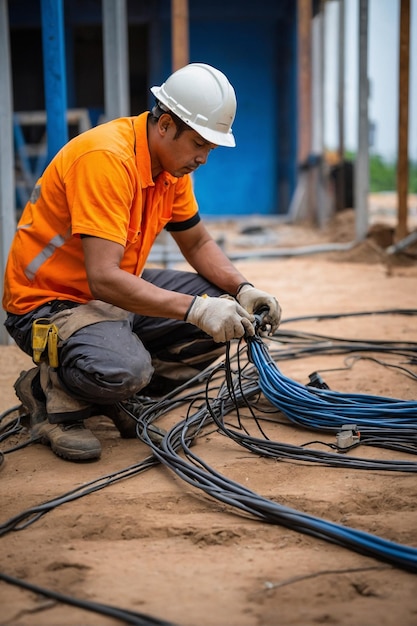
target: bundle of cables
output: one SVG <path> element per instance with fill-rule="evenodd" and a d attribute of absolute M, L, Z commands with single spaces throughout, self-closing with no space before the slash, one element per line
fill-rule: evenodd
<path fill-rule="evenodd" d="M 253 407 L 259 411 L 259 397 L 261 393 L 291 422 L 308 429 L 336 433 L 345 426 L 360 429 L 361 441 L 390 448 L 385 442 L 395 440 L 394 448 L 416 454 L 416 426 L 417 402 L 356 394 L 343 394 L 324 388 L 298 384 L 281 373 L 261 337 L 257 334 L 252 338 L 246 338 L 246 348 L 236 354 L 239 362 L 240 354 L 246 352 L 246 364 L 238 363 L 237 376 L 233 377 L 230 349 L 226 353 L 226 362 L 199 374 L 198 380 L 191 381 L 157 401 L 150 402 L 138 417 L 124 408 L 137 423 L 137 436 L 150 446 L 152 455 L 140 463 L 82 486 L 62 496 L 21 513 L 0 526 L 0 535 L 25 528 L 53 508 L 153 467 L 160 462 L 188 483 L 226 504 L 264 522 L 282 525 L 294 530 L 319 538 L 417 574 L 417 548 L 389 541 L 366 532 L 354 529 L 301 512 L 270 500 L 223 476 L 192 452 L 191 448 L 196 438 L 205 427 L 214 424 L 219 431 L 253 452 L 264 456 L 308 462 L 317 462 L 332 466 L 417 472 L 417 464 L 409 461 L 394 461 L 366 459 L 319 451 L 272 441 L 266 437 L 251 437 L 240 421 L 239 412 L 242 407 L 248 409 L 263 434 Z M 152 435 L 152 425 L 155 420 L 177 407 L 189 404 L 186 418 L 173 426 L 158 444 Z M 126 623 L 139 624 L 163 623 L 143 615 L 125 612 Z M 225 416 L 233 411 L 238 415 L 239 428 L 235 429 L 225 424 Z M 205 382 L 205 394 L 187 392 L 193 385 Z M 112 614 L 114 607 L 91 606 L 89 610 Z M 416 347 L 400 344 L 396 348 L 410 355 Z M 223 377 L 219 389 L 213 390 L 212 384 L 216 376 Z M 341 352 L 351 349 L 340 344 L 331 349 Z M 306 352 L 316 351 L 310 336 Z M 20 428 L 20 423 L 10 422 L 11 433 Z M 282 358 L 293 358 L 295 350 L 289 349 Z M 13 448 L 14 450 L 35 441 L 31 440 Z M 368 350 L 370 344 L 359 346 L 354 347 Z M 72 604 L 73 599 L 62 599 Z"/>
<path fill-rule="evenodd" d="M 361 439 L 377 445 L 381 439 L 401 444 L 402 449 L 407 446 L 409 452 L 417 452 L 417 402 L 364 394 L 343 393 L 312 385 L 303 385 L 283 375 L 271 357 L 265 344 L 259 336 L 248 337 L 248 348 L 250 356 L 258 371 L 260 388 L 269 401 L 291 421 L 308 429 L 326 432 L 339 432 L 342 427 L 359 428 Z"/>
<path fill-rule="evenodd" d="M 232 380 L 230 366 L 219 365 L 225 369 L 227 384 L 223 385 L 215 399 L 209 400 L 207 383 L 206 404 L 170 430 L 158 447 L 153 443 L 146 430 L 156 416 L 152 409 L 140 417 L 142 437 L 150 446 L 156 458 L 184 480 L 215 498 L 239 509 L 266 522 L 278 524 L 331 542 L 413 572 L 417 572 L 417 548 L 392 542 L 363 531 L 357 530 L 298 511 L 267 499 L 222 475 L 208 465 L 190 449 L 195 437 L 206 424 L 214 422 L 220 430 L 241 444 L 255 451 L 272 450 L 273 442 L 262 445 L 262 440 L 243 435 L 225 426 L 224 415 L 242 405 L 248 406 L 248 399 L 260 389 L 271 403 L 293 422 L 307 428 L 337 433 L 343 425 L 356 425 L 370 437 L 388 436 L 411 442 L 409 452 L 415 452 L 416 429 L 415 420 L 417 402 L 356 394 L 345 394 L 324 389 L 301 385 L 283 376 L 270 356 L 266 346 L 260 336 L 247 337 L 248 360 L 256 367 L 258 381 L 252 376 L 242 382 L 240 367 L 238 382 Z M 395 470 L 416 472 L 417 463 L 396 461 Z M 334 455 L 325 455 L 319 460 L 334 465 Z M 371 467 L 365 459 L 355 459 L 357 467 Z M 389 462 L 377 461 L 374 468 L 388 469 Z M 281 444 L 277 455 L 274 449 L 269 456 L 280 455 L 282 448 Z"/>
<path fill-rule="evenodd" d="M 270 500 L 227 478 L 208 465 L 191 450 L 193 440 L 203 427 L 212 421 L 221 424 L 224 415 L 238 403 L 244 402 L 239 389 L 234 389 L 233 397 L 226 391 L 175 426 L 168 432 L 159 446 L 154 444 L 146 431 L 153 419 L 151 410 L 141 417 L 141 426 L 143 427 L 142 438 L 151 447 L 156 458 L 186 482 L 228 505 L 235 507 L 267 523 L 277 524 L 326 540 L 344 547 L 389 563 L 395 566 L 417 573 L 417 548 L 398 544 L 363 531 L 354 529 L 304 513 Z"/>

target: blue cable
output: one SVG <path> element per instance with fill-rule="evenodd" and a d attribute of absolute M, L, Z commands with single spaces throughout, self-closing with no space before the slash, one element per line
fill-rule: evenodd
<path fill-rule="evenodd" d="M 388 431 L 393 435 L 396 431 L 403 435 L 405 431 L 415 437 L 417 433 L 416 424 L 417 402 L 400 400 L 365 394 L 346 394 L 326 389 L 305 386 L 284 376 L 270 356 L 267 348 L 259 336 L 247 337 L 249 357 L 258 371 L 260 388 L 269 401 L 292 421 L 313 429 L 333 430 L 338 426 L 353 423 L 361 429 L 369 427 L 371 432 Z M 229 491 L 227 495 L 215 490 L 207 490 L 215 497 L 254 514 L 260 514 L 263 520 L 282 524 L 301 532 L 312 535 L 355 550 L 355 551 L 387 561 L 395 565 L 417 573 L 417 548 L 392 542 L 360 530 L 350 528 L 302 513 L 268 500 L 248 490 L 244 496 L 240 485 L 238 490 L 232 481 L 227 481 L 225 486 Z M 235 498 L 230 494 L 230 490 L 235 491 Z"/>
<path fill-rule="evenodd" d="M 271 358 L 264 343 L 257 337 L 249 337 L 248 344 L 250 357 L 259 373 L 259 385 L 263 393 L 274 406 L 280 410 L 292 421 L 312 429 L 327 430 L 333 431 L 344 424 L 355 424 L 359 429 L 368 428 L 381 430 L 394 428 L 400 437 L 406 429 L 412 435 L 417 436 L 417 402 L 364 394 L 345 393 L 303 385 L 290 379 L 281 373 L 275 362 Z"/>

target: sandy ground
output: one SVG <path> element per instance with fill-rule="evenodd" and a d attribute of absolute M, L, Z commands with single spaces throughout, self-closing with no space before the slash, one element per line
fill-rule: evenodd
<path fill-rule="evenodd" d="M 417 576 L 391 564 L 276 523 L 269 524 L 229 506 L 188 483 L 166 466 L 160 464 L 53 509 L 26 527 L 5 533 L 0 539 L 0 572 L 76 598 L 142 613 L 150 619 L 129 623 L 152 624 L 152 617 L 180 626 L 276 626 L 322 624 L 350 626 L 417 626 Z M 260 237 L 255 250 L 352 240 L 354 215 L 348 211 L 341 214 L 321 233 L 300 226 L 276 225 L 248 235 L 230 224 L 217 226 L 232 251 L 250 250 L 250 258 L 236 262 L 250 280 L 279 297 L 283 310 L 282 330 L 310 332 L 349 339 L 412 342 L 417 345 L 417 317 L 397 314 L 378 315 L 374 312 L 391 309 L 417 309 L 417 266 L 415 248 L 389 259 L 379 243 L 391 216 L 380 202 L 375 211 L 378 235 L 348 250 L 280 258 L 257 258 L 247 238 Z M 197 437 L 193 450 L 215 471 L 275 503 L 417 549 L 417 481 L 414 473 L 352 469 L 264 457 L 250 452 L 210 426 Z M 58 459 L 47 447 L 35 443 L 6 455 L 0 470 L 1 524 L 39 504 L 57 498 L 86 483 L 139 463 L 150 456 L 150 448 L 140 440 L 122 440 L 110 421 L 93 417 L 88 423 L 103 443 L 103 456 L 98 462 L 75 464 Z M 291 379 L 307 385 L 310 373 L 319 371 L 330 388 L 336 391 L 417 400 L 417 380 L 393 365 L 401 365 L 417 372 L 406 356 L 366 353 L 359 359 L 346 362 L 346 354 L 319 354 L 278 361 L 279 369 Z M 0 581 L 0 624 L 10 626 L 100 626 L 125 623 Z M 294 426 L 275 410 L 261 423 L 270 440 L 300 446 L 314 441 L 309 447 L 324 451 L 335 435 Z M 0 347 L 0 412 L 17 405 L 12 385 L 21 370 L 31 366 L 30 359 L 12 345 Z M 378 459 L 415 461 L 415 456 L 383 448 L 362 445 L 342 456 Z M 162 415 L 158 424 L 171 427 L 187 415 L 188 404 Z M 242 412 L 244 424 L 253 437 L 262 437 L 249 411 Z M 1 442 L 3 452 L 26 438 L 25 431 Z M 271 351 L 286 345 L 264 339 Z M 256 412 L 267 404 L 261 396 L 253 408 Z M 231 413 L 227 422 L 236 426 L 236 412 Z M 347 316 L 343 314 L 367 311 L 369 315 Z M 315 315 L 316 319 L 292 319 Z M 332 320 L 319 318 L 334 313 Z"/>

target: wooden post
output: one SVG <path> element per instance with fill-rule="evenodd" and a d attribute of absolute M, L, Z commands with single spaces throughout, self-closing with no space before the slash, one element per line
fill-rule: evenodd
<path fill-rule="evenodd" d="M 312 44 L 311 35 L 312 11 L 311 0 L 298 0 L 298 20 L 297 24 L 298 32 L 298 124 L 299 131 L 298 148 L 298 164 L 305 163 L 310 155 L 312 139 L 311 122 L 312 113 L 311 108 L 311 66 Z"/>
<path fill-rule="evenodd" d="M 397 172 L 397 198 L 398 202 L 397 225 L 395 235 L 395 241 L 403 239 L 408 233 L 407 224 L 408 208 L 407 204 L 408 198 L 408 121 L 409 91 L 409 50 L 410 28 L 410 0 L 401 0 L 400 13 L 400 39 L 399 62 L 399 106 L 398 129 L 398 149 Z"/>
<path fill-rule="evenodd" d="M 189 63 L 189 23 L 188 0 L 171 0 L 172 26 L 172 67 L 174 72 Z"/>
<path fill-rule="evenodd" d="M 312 81 L 311 77 L 312 69 L 312 0 L 297 0 L 297 54 L 298 76 L 297 94 L 298 114 L 297 124 L 298 132 L 298 141 L 297 152 L 298 166 L 297 185 L 290 204 L 289 211 L 290 220 L 295 221 L 306 219 L 311 219 L 313 211 L 313 183 L 309 160 L 312 148 Z"/>

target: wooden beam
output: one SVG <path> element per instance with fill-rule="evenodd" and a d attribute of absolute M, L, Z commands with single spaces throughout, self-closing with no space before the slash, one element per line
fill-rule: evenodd
<path fill-rule="evenodd" d="M 305 163 L 310 155 L 312 140 L 312 127 L 311 94 L 312 90 L 311 75 L 312 39 L 311 29 L 312 23 L 312 4 L 311 0 L 298 0 L 298 18 L 297 22 L 298 36 L 297 38 L 298 42 L 298 164 Z"/>
<path fill-rule="evenodd" d="M 189 21 L 188 0 L 171 0 L 172 28 L 172 70 L 175 71 L 183 67 L 189 63 Z"/>
<path fill-rule="evenodd" d="M 408 233 L 407 225 L 408 209 L 408 180 L 409 174 L 408 169 L 409 165 L 408 160 L 409 93 L 409 54 L 410 32 L 410 0 L 401 0 L 400 11 L 400 39 L 399 62 L 399 92 L 398 140 L 397 181 L 397 198 L 398 202 L 397 217 L 397 225 L 395 235 L 395 241 L 403 239 Z"/>
<path fill-rule="evenodd" d="M 297 129 L 297 157 L 298 167 L 297 184 L 291 200 L 288 212 L 290 220 L 294 222 L 307 219 L 311 220 L 314 212 L 313 204 L 315 204 L 313 175 L 309 160 L 312 149 L 312 58 L 313 52 L 312 39 L 312 0 L 297 0 Z"/>

